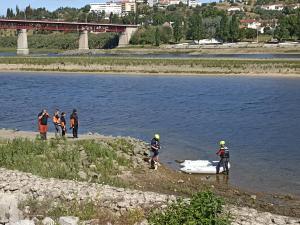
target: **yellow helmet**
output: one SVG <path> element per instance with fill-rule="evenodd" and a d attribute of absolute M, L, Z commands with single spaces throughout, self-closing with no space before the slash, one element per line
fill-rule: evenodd
<path fill-rule="evenodd" d="M 158 140 L 160 139 L 160 135 L 159 134 L 155 134 L 154 137 L 157 141 Z"/>
<path fill-rule="evenodd" d="M 221 140 L 223 141 L 219 141 L 221 142 L 219 143 L 221 146 L 225 145 L 225 141 Z"/>

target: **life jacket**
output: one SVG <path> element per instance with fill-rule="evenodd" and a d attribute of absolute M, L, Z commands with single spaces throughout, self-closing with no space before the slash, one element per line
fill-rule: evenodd
<path fill-rule="evenodd" d="M 48 115 L 44 115 L 41 119 L 41 123 L 40 121 L 41 125 L 47 125 L 48 117 Z"/>
<path fill-rule="evenodd" d="M 70 117 L 70 123 L 71 127 L 78 126 L 78 118 L 77 114 L 73 113 L 72 113 Z"/>
<path fill-rule="evenodd" d="M 229 149 L 225 146 L 223 147 L 221 147 L 218 153 L 219 154 L 221 158 L 229 158 Z"/>
<path fill-rule="evenodd" d="M 66 122 L 65 117 L 62 116 L 60 119 L 60 123 L 62 128 L 65 128 L 66 126 Z"/>
<path fill-rule="evenodd" d="M 58 115 L 54 115 L 56 116 L 53 116 L 53 123 L 55 124 L 59 124 L 60 123 L 60 119 Z"/>
<path fill-rule="evenodd" d="M 151 149 L 154 151 L 158 151 L 156 150 L 160 149 L 160 145 L 159 141 L 157 141 L 154 137 L 151 141 Z M 158 149 L 155 149 L 156 148 Z"/>

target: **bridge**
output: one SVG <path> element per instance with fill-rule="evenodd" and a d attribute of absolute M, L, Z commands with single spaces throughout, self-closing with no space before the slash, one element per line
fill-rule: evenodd
<path fill-rule="evenodd" d="M 17 55 L 28 55 L 29 53 L 27 38 L 27 30 L 40 30 L 55 31 L 72 32 L 76 32 L 80 33 L 79 38 L 79 50 L 85 50 L 89 49 L 88 44 L 88 32 L 115 32 L 120 34 L 119 42 L 118 46 L 125 46 L 129 44 L 130 39 L 134 32 L 138 29 L 139 25 L 110 24 L 87 23 L 81 22 L 50 21 L 48 20 L 27 20 L 5 19 L 0 19 L 0 29 L 15 29 L 18 31 L 17 50 Z"/>

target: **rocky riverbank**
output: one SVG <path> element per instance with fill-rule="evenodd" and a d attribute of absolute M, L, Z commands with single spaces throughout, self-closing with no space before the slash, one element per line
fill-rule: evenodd
<path fill-rule="evenodd" d="M 208 189 L 225 198 L 226 204 L 224 208 L 232 217 L 232 224 L 256 224 L 261 225 L 278 224 L 300 224 L 299 214 L 300 200 L 293 196 L 270 195 L 259 193 L 250 193 L 222 184 L 218 185 L 212 177 L 195 176 L 179 173 L 161 165 L 157 171 L 150 170 L 148 164 L 144 159 L 144 154 L 147 149 L 146 143 L 133 138 L 113 137 L 107 137 L 97 134 L 82 135 L 80 141 L 68 140 L 64 141 L 52 139 L 47 143 L 35 142 L 36 132 L 29 132 L 0 130 L 0 145 L 2 154 L 5 146 L 12 147 L 8 150 L 15 153 L 14 161 L 10 161 L 9 157 L 2 155 L 1 159 L 2 167 L 8 167 L 0 169 L 0 224 L 14 224 L 19 221 L 25 219 L 21 224 L 45 224 L 50 218 L 62 225 L 71 224 L 147 224 L 147 216 L 150 210 L 156 208 L 162 210 L 179 197 L 189 198 L 193 193 Z M 7 140 L 15 140 L 15 138 L 29 138 L 32 142 L 14 142 L 12 146 Z M 117 155 L 101 155 L 89 157 L 98 151 L 99 146 L 103 153 L 114 152 Z M 17 157 L 20 153 L 12 150 L 21 144 L 25 147 L 19 150 L 28 152 Z M 73 170 L 63 169 L 71 159 Z M 109 170 L 102 168 L 101 164 L 114 167 Z M 70 158 L 63 158 L 65 162 L 59 161 L 64 155 L 72 155 Z M 61 216 L 78 216 L 78 218 L 61 218 Z M 26 158 L 28 154 L 33 154 L 31 161 Z M 61 172 L 56 173 L 55 166 L 59 166 Z M 14 167 L 20 170 L 30 172 L 25 172 L 9 169 Z M 35 160 L 42 161 L 42 164 L 36 164 Z M 36 149 L 31 151 L 31 147 L 37 145 Z M 42 149 L 44 145 L 48 145 L 47 149 Z M 61 175 L 64 170 L 65 178 Z M 61 151 L 62 155 L 55 155 Z M 65 224 L 65 220 L 72 221 Z M 43 167 L 47 167 L 45 171 Z"/>
<path fill-rule="evenodd" d="M 20 220 L 26 219 L 32 221 L 37 224 L 47 217 L 46 215 L 36 215 L 31 211 L 33 206 L 29 205 L 24 205 L 21 211 L 18 207 L 20 203 L 28 199 L 34 199 L 41 202 L 49 200 L 49 205 L 62 204 L 63 201 L 76 202 L 92 201 L 100 207 L 114 213 L 119 217 L 126 212 L 133 210 L 137 210 L 155 208 L 165 208 L 168 204 L 177 198 L 173 195 L 167 195 L 151 192 L 146 192 L 121 188 L 111 187 L 111 186 L 85 182 L 79 182 L 67 180 L 51 179 L 45 179 L 26 173 L 15 171 L 0 168 L 0 224 L 15 224 Z M 232 214 L 233 225 L 243 225 L 250 224 L 265 225 L 276 224 L 280 225 L 287 224 L 300 224 L 300 219 L 277 215 L 265 212 L 261 212 L 247 207 L 239 207 L 228 205 L 224 207 Z M 141 224 L 147 224 L 146 220 L 141 218 Z M 79 221 L 85 225 L 88 221 Z M 76 224 L 77 218 L 71 224 Z M 64 215 L 68 217 L 73 215 Z"/>

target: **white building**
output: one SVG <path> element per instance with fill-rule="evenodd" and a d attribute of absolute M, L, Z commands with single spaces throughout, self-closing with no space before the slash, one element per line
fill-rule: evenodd
<path fill-rule="evenodd" d="M 189 0 L 188 2 L 188 6 L 193 7 L 193 8 L 197 6 L 201 6 L 202 4 L 196 0 Z"/>
<path fill-rule="evenodd" d="M 244 10 L 238 7 L 231 7 L 226 10 L 229 12 L 234 12 L 238 11 L 242 11 Z"/>
<path fill-rule="evenodd" d="M 282 11 L 284 9 L 284 5 L 280 4 L 273 4 L 271 5 L 265 5 L 261 6 L 262 9 L 269 10 Z"/>
<path fill-rule="evenodd" d="M 243 20 L 240 20 L 240 23 L 244 25 L 248 28 L 253 29 L 257 29 L 261 27 L 261 23 L 253 19 L 247 19 Z"/>
<path fill-rule="evenodd" d="M 101 13 L 100 12 L 104 11 L 107 16 L 108 16 L 112 13 L 117 15 L 121 15 L 122 13 L 122 3 L 120 2 L 107 2 L 105 3 L 91 3 L 90 6 L 90 11 Z"/>
<path fill-rule="evenodd" d="M 125 14 L 132 12 L 135 13 L 136 11 L 136 3 L 132 1 L 127 1 L 129 2 L 122 2 L 122 13 Z"/>

